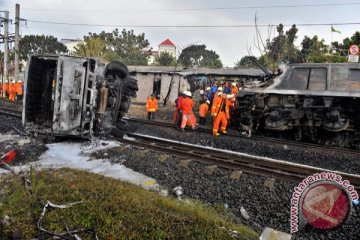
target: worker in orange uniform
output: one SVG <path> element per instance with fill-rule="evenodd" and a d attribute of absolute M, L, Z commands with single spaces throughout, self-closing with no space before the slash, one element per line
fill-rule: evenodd
<path fill-rule="evenodd" d="M 205 125 L 206 123 L 207 113 L 208 115 L 210 102 L 211 101 L 207 100 L 202 102 L 201 103 L 199 107 L 199 124 L 201 125 Z"/>
<path fill-rule="evenodd" d="M 3 90 L 5 95 L 5 98 L 8 99 L 9 93 L 9 84 L 7 80 L 4 84 Z"/>
<path fill-rule="evenodd" d="M 227 124 L 229 117 L 229 102 L 226 94 L 222 94 L 220 98 L 217 98 L 216 102 L 213 103 L 211 112 L 214 119 L 213 124 L 213 134 L 214 136 L 218 136 L 220 135 L 218 131 L 220 123 L 221 121 L 221 126 L 220 131 L 225 134 L 227 133 L 226 130 Z"/>
<path fill-rule="evenodd" d="M 234 82 L 232 83 L 231 94 L 232 94 L 236 97 L 238 93 L 239 90 L 236 84 L 236 82 Z"/>
<path fill-rule="evenodd" d="M 151 94 L 150 97 L 149 96 L 146 103 L 146 107 L 148 114 L 148 120 L 154 120 L 156 112 L 158 109 L 158 103 L 156 98 L 154 94 Z"/>
<path fill-rule="evenodd" d="M 15 81 L 16 80 L 12 80 L 9 86 L 9 100 L 11 101 L 15 101 L 16 96 Z"/>
<path fill-rule="evenodd" d="M 16 84 L 15 82 L 15 89 L 17 97 L 17 100 L 22 100 L 23 92 L 22 87 L 23 89 L 22 82 L 20 79 Z"/>
<path fill-rule="evenodd" d="M 193 101 L 191 98 L 192 95 L 190 91 L 184 91 L 184 97 L 181 102 L 180 109 L 182 113 L 181 130 L 183 132 L 184 132 L 187 122 L 190 122 L 191 127 L 194 131 L 196 124 L 196 119 L 193 113 L 194 102 Z"/>
<path fill-rule="evenodd" d="M 180 129 L 182 117 L 181 109 L 180 108 L 182 100 L 184 97 L 184 92 L 180 92 L 178 97 L 175 101 L 174 122 L 176 125 L 177 129 Z"/>
<path fill-rule="evenodd" d="M 213 100 L 213 104 L 219 97 L 220 99 L 222 94 L 223 88 L 222 87 L 218 87 L 218 88 L 215 94 L 214 95 Z"/>

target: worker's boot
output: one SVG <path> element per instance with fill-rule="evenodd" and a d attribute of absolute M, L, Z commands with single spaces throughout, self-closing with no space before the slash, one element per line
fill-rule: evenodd
<path fill-rule="evenodd" d="M 220 134 L 216 131 L 217 132 L 213 131 L 213 135 L 216 136 L 220 136 Z"/>

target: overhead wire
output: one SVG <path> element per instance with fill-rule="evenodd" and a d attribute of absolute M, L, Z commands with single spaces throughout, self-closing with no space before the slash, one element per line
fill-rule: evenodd
<path fill-rule="evenodd" d="M 27 19 L 28 22 L 47 24 L 63 25 L 76 26 L 81 26 L 104 27 L 111 27 L 134 28 L 250 28 L 255 27 L 255 24 L 245 24 L 223 25 L 133 25 L 111 24 L 97 24 L 79 23 L 59 22 L 47 21 Z M 284 26 L 290 26 L 294 25 L 299 26 L 329 26 L 352 25 L 360 25 L 360 22 L 351 22 L 349 23 L 307 23 L 281 24 Z M 280 24 L 257 24 L 256 27 L 272 27 L 277 26 Z"/>
<path fill-rule="evenodd" d="M 305 4 L 283 5 L 272 5 L 250 6 L 244 6 L 222 7 L 196 8 L 178 8 L 160 9 L 162 8 L 154 9 L 143 9 L 139 8 L 133 9 L 117 9 L 113 10 L 109 9 L 104 10 L 98 9 L 63 9 L 33 8 L 21 7 L 25 10 L 36 11 L 44 11 L 67 12 L 113 12 L 136 11 L 151 12 L 174 11 L 203 11 L 226 10 L 230 10 L 253 9 L 261 9 L 284 8 L 289 8 L 310 7 L 314 7 L 337 6 L 347 6 L 360 5 L 360 2 L 351 2 L 349 3 L 335 3 L 313 4 Z"/>

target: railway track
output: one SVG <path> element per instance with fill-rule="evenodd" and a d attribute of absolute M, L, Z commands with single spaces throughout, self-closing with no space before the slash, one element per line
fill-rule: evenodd
<path fill-rule="evenodd" d="M 22 113 L 22 103 L 21 101 L 17 102 L 12 102 L 4 99 L 0 99 L 0 113 L 16 117 L 20 117 L 21 119 Z"/>
<path fill-rule="evenodd" d="M 310 143 L 300 142 L 275 138 L 259 136 L 254 136 L 254 135 L 250 138 L 255 141 L 260 141 L 283 146 L 285 145 L 291 147 L 296 147 L 303 148 L 309 150 L 313 152 L 324 153 L 329 153 L 329 147 L 333 151 L 345 154 L 349 156 L 360 157 L 360 151 L 358 150 L 344 148 L 331 146 L 322 145 Z M 134 118 L 129 118 L 128 121 L 159 126 L 161 127 L 176 128 L 175 124 L 171 123 L 155 121 L 150 121 L 142 119 Z M 246 136 L 242 135 L 238 133 L 233 133 L 229 131 L 227 135 L 228 136 L 239 138 L 249 138 Z M 198 128 L 194 131 L 203 132 L 211 134 L 211 129 L 203 128 Z"/>
<path fill-rule="evenodd" d="M 316 173 L 327 172 L 335 173 L 342 176 L 342 180 L 347 180 L 358 189 L 360 188 L 360 175 L 350 174 L 343 172 L 336 171 L 299 164 L 253 155 L 229 151 L 197 145 L 150 136 L 138 134 L 128 133 L 126 138 L 120 139 L 121 142 L 142 148 L 145 148 L 154 150 L 169 154 L 178 155 L 186 159 L 190 159 L 210 165 L 214 165 L 233 170 L 240 170 L 244 172 L 275 178 L 277 178 L 300 182 L 307 177 Z"/>

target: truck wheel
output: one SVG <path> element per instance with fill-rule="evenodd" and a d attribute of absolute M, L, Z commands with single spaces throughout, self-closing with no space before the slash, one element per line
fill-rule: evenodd
<path fill-rule="evenodd" d="M 121 78 L 124 79 L 128 77 L 129 73 L 128 69 L 125 64 L 122 63 L 118 61 L 112 61 L 112 62 L 108 64 L 105 68 L 104 74 L 106 78 L 109 75 L 117 75 Z"/>

